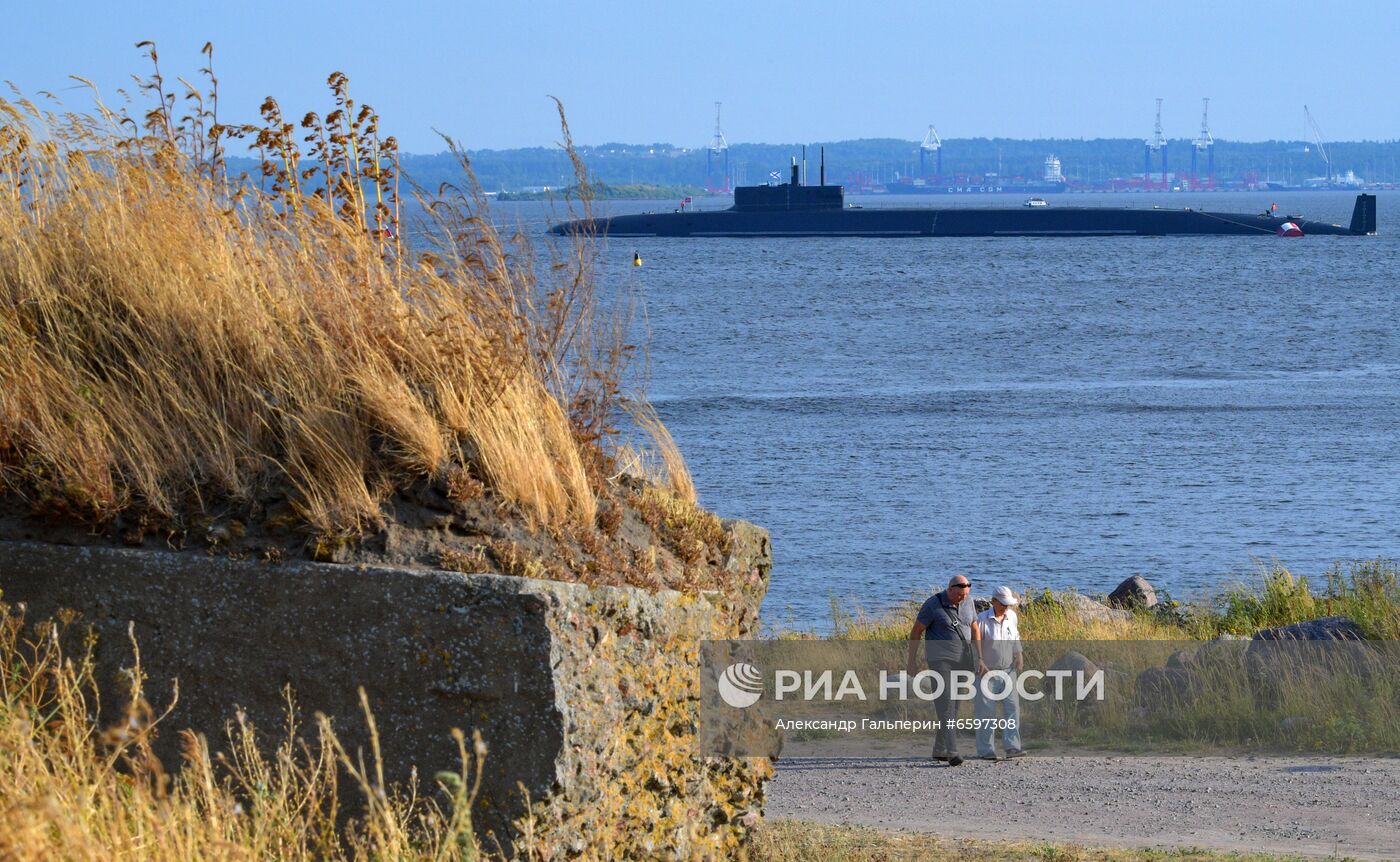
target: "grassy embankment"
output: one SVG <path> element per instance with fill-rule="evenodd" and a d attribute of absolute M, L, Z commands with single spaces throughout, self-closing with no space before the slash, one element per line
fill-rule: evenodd
<path fill-rule="evenodd" d="M 540 537 L 533 551 L 485 536 L 432 562 L 442 567 L 685 588 L 719 523 L 695 506 L 693 488 L 668 433 L 640 399 L 624 397 L 624 373 L 635 348 L 625 340 L 625 320 L 602 310 L 588 241 L 546 247 L 547 261 L 522 237 L 497 233 L 477 189 L 449 189 L 425 204 L 424 250 L 400 244 L 395 139 L 381 136 L 374 111 L 351 100 L 343 74 L 329 79 L 336 108 L 324 117 L 308 113 L 297 130 L 269 97 L 261 125 L 224 125 L 217 120 L 217 88 L 202 94 L 186 86 L 184 116 L 159 74 L 144 83 L 156 105 L 141 118 L 103 110 L 95 117 L 48 113 L 27 100 L 0 101 L 0 341 L 0 490 L 35 523 L 69 524 L 125 544 L 225 545 L 256 529 L 304 542 L 308 556 L 332 558 L 393 518 L 390 498 L 426 486 Z M 635 510 L 674 554 L 661 564 L 617 537 L 623 508 Z M 232 139 L 248 142 L 265 156 L 260 179 L 228 177 L 222 155 Z M 628 409 L 641 414 L 634 448 L 617 431 Z M 654 479 L 646 487 L 613 481 L 624 470 Z M 555 550 L 571 554 L 563 566 L 542 557 Z M 286 548 L 252 549 L 276 561 Z"/>
<path fill-rule="evenodd" d="M 105 523 L 123 517 L 161 527 L 187 514 L 251 498 L 270 486 L 287 485 L 307 526 L 326 538 L 347 537 L 378 522 L 385 492 L 418 477 L 461 470 L 478 477 L 544 524 L 562 527 L 591 522 L 598 508 L 589 475 L 591 455 L 570 421 L 571 398 L 601 398 L 605 393 L 575 388 L 563 360 L 587 295 L 540 292 L 529 269 L 494 231 L 476 228 L 466 200 L 439 206 L 434 227 L 446 242 L 429 257 L 410 258 L 394 238 L 394 139 L 380 139 L 374 114 L 357 108 L 336 79 L 337 111 L 310 124 L 314 151 L 304 155 L 272 99 L 264 104 L 264 128 L 214 127 L 212 115 L 192 114 L 181 124 L 163 100 L 145 119 L 146 132 L 125 134 L 127 120 L 114 116 L 74 119 L 42 113 L 28 101 L 0 102 L 5 122 L 0 152 L 0 232 L 9 239 L 0 252 L 5 299 L 0 316 L 0 462 L 8 492 L 25 496 L 39 512 Z M 222 178 L 216 152 L 228 135 L 254 136 L 268 157 L 263 193 Z"/>

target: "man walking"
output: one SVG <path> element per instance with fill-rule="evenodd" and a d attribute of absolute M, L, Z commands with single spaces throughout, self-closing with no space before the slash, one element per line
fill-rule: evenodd
<path fill-rule="evenodd" d="M 997 761 L 994 744 L 997 707 L 1000 703 L 1005 723 L 1002 739 L 1008 759 L 1023 756 L 1019 725 L 1019 703 L 1014 680 L 1023 668 L 1022 648 L 1019 636 L 1017 613 L 1014 609 L 1020 602 L 1008 586 L 1000 586 L 994 591 L 990 608 L 977 617 L 975 626 L 977 634 L 974 645 L 978 653 L 978 684 L 974 701 L 975 718 L 979 720 L 976 732 L 977 753 L 981 759 Z"/>
<path fill-rule="evenodd" d="M 960 612 L 962 605 L 972 606 L 970 581 L 966 576 L 956 575 L 950 580 L 947 589 L 932 596 L 922 605 L 911 628 L 906 666 L 907 673 L 912 677 L 917 672 L 917 652 L 919 640 L 923 640 L 926 665 L 942 682 L 941 691 L 934 701 L 939 725 L 933 748 L 933 758 L 957 767 L 961 764 L 953 722 L 957 717 L 957 704 L 952 698 L 953 671 L 971 671 L 972 642 L 978 636 L 975 625 L 970 625 Z"/>

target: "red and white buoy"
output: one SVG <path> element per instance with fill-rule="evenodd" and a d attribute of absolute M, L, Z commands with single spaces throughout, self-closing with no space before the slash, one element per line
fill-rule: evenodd
<path fill-rule="evenodd" d="M 1277 235 L 1283 237 L 1302 237 L 1304 234 L 1299 225 L 1291 221 L 1286 221 L 1277 228 Z"/>

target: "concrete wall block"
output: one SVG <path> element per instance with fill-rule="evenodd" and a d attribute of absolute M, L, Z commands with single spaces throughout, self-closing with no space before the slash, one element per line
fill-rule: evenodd
<path fill-rule="evenodd" d="M 694 735 L 699 703 L 698 648 L 701 639 L 752 635 L 771 563 L 766 532 L 741 524 L 727 568 L 737 587 L 714 601 L 682 593 L 376 566 L 295 562 L 274 565 L 198 554 L 0 540 L 0 588 L 7 603 L 25 602 L 31 622 L 71 608 L 96 632 L 99 679 L 107 692 L 116 692 L 121 668 L 132 663 L 127 624 L 133 623 L 148 678 L 147 696 L 157 707 L 169 701 L 171 679 L 179 678 L 180 702 L 161 735 L 163 760 L 176 763 L 176 730 L 187 726 L 205 734 L 216 751 L 225 741 L 224 730 L 241 707 L 270 748 L 286 725 L 284 687 L 291 686 L 306 731 L 313 712 L 326 713 L 349 750 L 370 748 L 357 690 L 365 688 L 380 729 L 387 778 L 395 782 L 460 768 L 450 729 L 479 730 L 489 747 L 477 826 L 509 844 L 521 817 L 533 819 L 537 853 L 559 857 L 605 849 L 624 855 L 679 857 L 732 850 L 746 838 L 745 814 L 760 809 L 769 764 L 697 757 Z M 526 809 L 522 784 L 534 806 Z"/>

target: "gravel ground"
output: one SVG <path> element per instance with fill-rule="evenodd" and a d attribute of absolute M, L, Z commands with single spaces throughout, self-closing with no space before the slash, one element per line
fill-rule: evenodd
<path fill-rule="evenodd" d="M 1234 756 L 1058 756 L 1033 753 L 1022 759 L 992 763 L 970 758 L 957 769 L 933 764 L 926 756 L 830 757 L 789 745 L 768 791 L 767 816 L 927 832 L 943 836 L 1038 840 L 1094 846 L 1179 847 L 1400 860 L 1400 758 Z"/>

